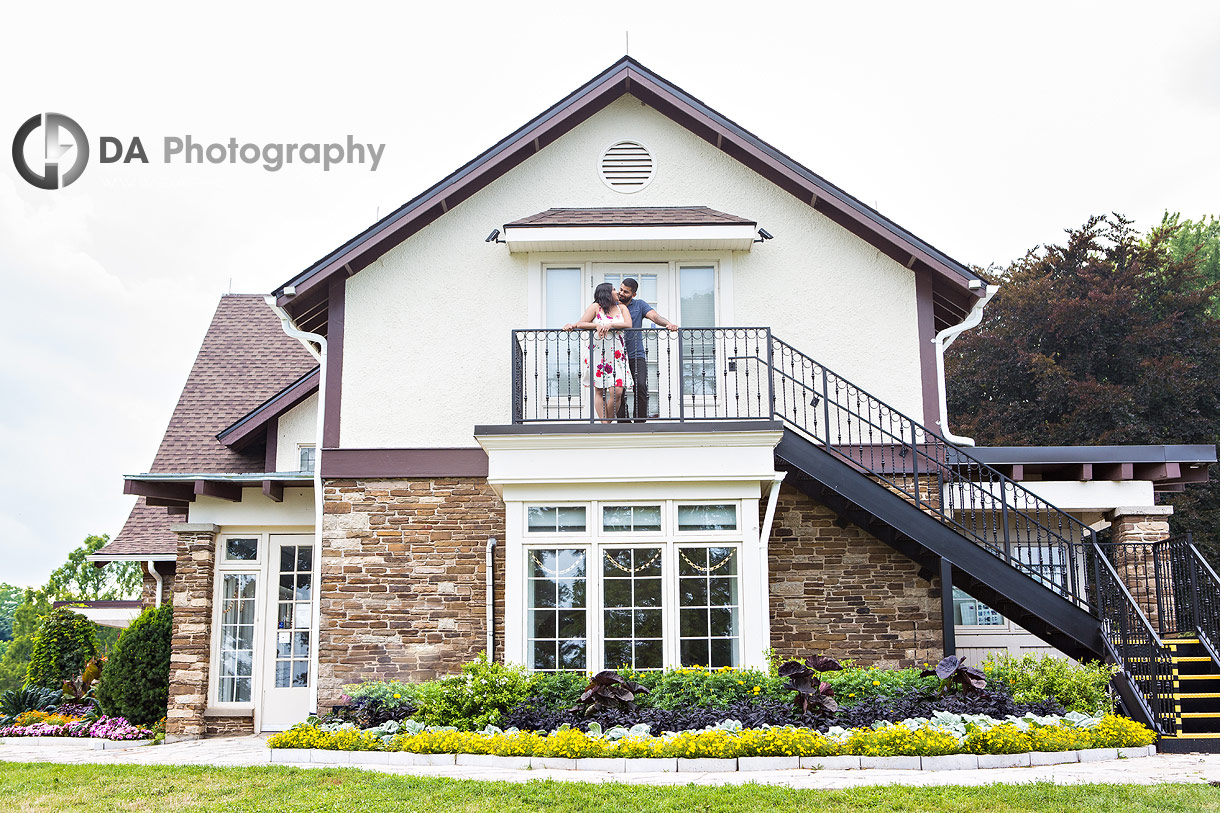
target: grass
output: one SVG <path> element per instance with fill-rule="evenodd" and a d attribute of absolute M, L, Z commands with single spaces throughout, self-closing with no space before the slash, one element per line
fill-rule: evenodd
<path fill-rule="evenodd" d="M 1141 786 L 1088 785 L 1058 786 L 1047 783 L 974 787 L 870 787 L 840 790 L 800 790 L 758 785 L 711 787 L 565 783 L 542 779 L 516 784 L 390 775 L 354 769 L 305 769 L 286 767 L 106 766 L 0 762 L 0 810 L 11 811 L 254 811 L 434 811 L 438 813 L 542 811 L 549 813 L 620 813 L 624 811 L 692 813 L 796 809 L 831 813 L 838 811 L 966 812 L 1053 811 L 1084 813 L 1091 811 L 1220 811 L 1220 792 L 1206 784 Z"/>

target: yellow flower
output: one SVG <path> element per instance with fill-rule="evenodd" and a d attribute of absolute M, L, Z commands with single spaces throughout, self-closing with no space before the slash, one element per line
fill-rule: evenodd
<path fill-rule="evenodd" d="M 872 685 L 876 686 L 880 686 L 880 681 L 874 680 L 872 683 Z"/>
<path fill-rule="evenodd" d="M 856 695 L 855 693 L 851 693 L 850 692 L 849 697 L 855 697 Z"/>
<path fill-rule="evenodd" d="M 393 696 L 394 699 L 401 699 L 401 694 L 395 693 Z"/>
<path fill-rule="evenodd" d="M 738 685 L 744 685 L 744 681 L 739 680 L 737 681 L 736 681 Z"/>

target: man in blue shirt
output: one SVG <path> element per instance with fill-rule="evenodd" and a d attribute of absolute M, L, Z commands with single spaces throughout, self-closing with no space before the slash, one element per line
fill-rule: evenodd
<path fill-rule="evenodd" d="M 646 351 L 642 333 L 636 330 L 626 332 L 626 345 L 629 367 L 633 379 L 634 405 L 632 413 L 636 422 L 644 423 L 648 416 L 648 376 Z M 632 277 L 623 278 L 617 293 L 618 301 L 626 307 L 631 316 L 633 328 L 642 328 L 644 318 L 649 319 L 657 325 L 674 332 L 678 331 L 679 326 L 660 315 L 645 301 L 636 297 L 638 282 Z M 620 402 L 617 418 L 622 422 L 630 422 L 625 397 Z"/>

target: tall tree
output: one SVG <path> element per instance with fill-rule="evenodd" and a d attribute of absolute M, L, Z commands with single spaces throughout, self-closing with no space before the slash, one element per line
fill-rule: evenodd
<path fill-rule="evenodd" d="M 950 416 L 959 430 L 985 444 L 1044 445 L 1215 443 L 1220 439 L 1220 334 L 1209 311 L 1220 289 L 1202 270 L 1202 251 L 1174 251 L 1183 225 L 1168 219 L 1142 238 L 1125 218 L 1093 217 L 1080 228 L 1068 231 L 1065 243 L 1031 251 L 999 274 L 1000 291 L 989 306 L 982 326 L 958 339 L 946 360 Z M 1211 525 L 1207 536 L 1220 534 L 1220 526 Z"/>
<path fill-rule="evenodd" d="M 17 607 L 21 602 L 23 594 L 22 588 L 5 583 L 0 583 L 0 641 L 7 641 L 12 639 L 13 615 Z"/>
<path fill-rule="evenodd" d="M 86 559 L 110 541 L 108 535 L 89 535 L 81 546 L 69 553 L 68 560 L 51 574 L 47 587 L 48 591 L 59 600 L 112 600 L 138 597 L 142 582 L 142 575 L 139 564 L 135 562 L 111 562 L 99 568 Z"/>
<path fill-rule="evenodd" d="M 1178 260 L 1185 260 L 1193 256 L 1198 270 L 1204 282 L 1209 284 L 1220 282 L 1220 220 L 1213 216 L 1202 217 L 1198 221 L 1182 220 L 1179 213 L 1166 213 L 1163 218 L 1162 227 L 1174 230 L 1167 243 L 1172 256 Z M 1213 317 L 1220 318 L 1220 297 L 1213 297 L 1211 311 Z"/>
<path fill-rule="evenodd" d="M 22 602 L 15 611 L 13 621 L 13 638 L 0 658 L 0 692 L 19 687 L 25 682 L 27 670 L 33 647 L 33 639 L 42 618 L 50 612 L 52 605 L 42 590 L 26 589 Z"/>

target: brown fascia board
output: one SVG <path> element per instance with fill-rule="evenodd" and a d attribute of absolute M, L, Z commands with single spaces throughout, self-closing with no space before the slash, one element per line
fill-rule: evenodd
<path fill-rule="evenodd" d="M 225 446 L 239 451 L 259 440 L 263 439 L 263 430 L 285 413 L 305 400 L 319 389 L 319 369 L 315 368 L 216 435 L 216 439 Z"/>
<path fill-rule="evenodd" d="M 932 271 L 939 284 L 966 298 L 982 296 L 983 290 L 970 290 L 969 283 L 982 280 L 971 269 L 951 258 L 641 65 L 625 56 L 602 73 L 455 172 L 294 277 L 274 292 L 279 304 L 298 317 L 300 306 L 317 299 L 306 294 L 324 291 L 326 281 L 337 273 L 352 275 L 622 95 L 630 93 L 768 179 L 906 266 L 923 265 Z M 295 287 L 295 295 L 286 298 L 284 287 Z"/>

